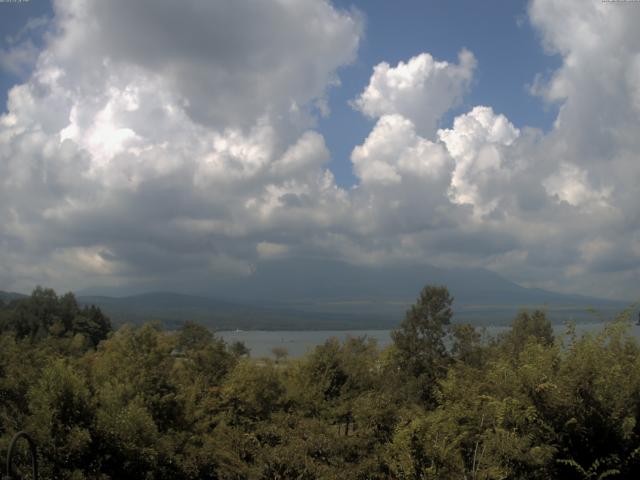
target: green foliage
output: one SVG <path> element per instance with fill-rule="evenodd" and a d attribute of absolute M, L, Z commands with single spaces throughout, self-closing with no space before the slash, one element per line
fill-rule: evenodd
<path fill-rule="evenodd" d="M 207 328 L 188 320 L 182 327 L 179 332 L 177 343 L 178 348 L 188 351 L 196 350 L 211 343 L 214 338 L 213 333 Z"/>
<path fill-rule="evenodd" d="M 445 376 L 449 357 L 444 344 L 445 330 L 452 317 L 452 306 L 453 300 L 446 287 L 428 285 L 421 292 L 417 301 L 406 314 L 405 318 L 398 329 L 393 331 L 391 335 L 395 346 L 396 362 L 399 371 L 407 375 L 406 382 L 415 385 L 419 398 L 428 405 L 433 405 L 438 381 Z"/>
<path fill-rule="evenodd" d="M 536 310 L 530 314 L 526 311 L 520 312 L 516 317 L 513 322 L 510 330 L 503 335 L 502 342 L 503 348 L 507 349 L 507 354 L 514 357 L 523 349 L 527 342 L 532 341 L 548 345 L 553 344 L 554 340 L 553 328 L 544 311 Z"/>
<path fill-rule="evenodd" d="M 235 341 L 229 346 L 229 350 L 235 358 L 248 357 L 250 354 L 250 349 L 241 341 Z"/>
<path fill-rule="evenodd" d="M 284 347 L 273 347 L 271 351 L 275 358 L 276 362 L 277 363 L 278 363 L 285 359 L 288 355 L 288 350 Z"/>
<path fill-rule="evenodd" d="M 92 469 L 91 455 L 92 441 L 90 429 L 93 421 L 93 410 L 88 386 L 85 378 L 70 365 L 63 360 L 58 360 L 43 369 L 39 380 L 28 392 L 28 410 L 30 414 L 27 424 L 29 429 L 33 434 L 42 455 L 52 461 L 44 463 L 42 474 L 48 478 L 59 478 L 66 474 L 73 478 L 84 478 L 83 470 Z"/>
<path fill-rule="evenodd" d="M 482 342 L 482 335 L 471 324 L 458 324 L 452 326 L 451 331 L 453 339 L 453 344 L 451 350 L 451 355 L 455 360 L 474 367 L 479 368 L 483 366 L 486 358 L 486 354 Z"/>
<path fill-rule="evenodd" d="M 519 313 L 508 332 L 488 341 L 470 325 L 450 325 L 452 301 L 445 287 L 427 287 L 393 335 L 394 344 L 382 351 L 368 338 L 330 339 L 300 359 L 280 357 L 277 361 L 250 358 L 242 345 L 229 346 L 204 327 L 188 322 L 178 331 L 168 332 L 151 323 L 137 328 L 126 326 L 111 334 L 99 311 L 79 307 L 71 294 L 58 297 L 51 290 L 37 289 L 32 297 L 0 306 L 0 455 L 4 455 L 12 434 L 26 428 L 38 442 L 43 478 L 70 479 L 352 479 L 576 479 L 631 479 L 640 477 L 640 348 L 629 332 L 629 318 L 619 318 L 597 334 L 578 337 L 573 329 L 557 340 L 543 311 Z"/>
<path fill-rule="evenodd" d="M 270 362 L 256 364 L 249 361 L 241 361 L 230 373 L 222 390 L 222 400 L 228 411 L 231 423 L 236 424 L 245 421 L 267 420 L 272 413 L 280 409 L 285 391 L 277 371 Z"/>
<path fill-rule="evenodd" d="M 67 293 L 59 298 L 53 290 L 37 287 L 28 298 L 13 300 L 6 305 L 0 305 L 0 332 L 11 332 L 19 339 L 27 338 L 33 341 L 50 337 L 57 338 L 72 338 L 78 336 L 84 337 L 87 343 L 94 347 L 108 336 L 111 330 L 110 320 L 96 306 L 80 307 L 72 293 Z M 76 338 L 76 342 L 85 343 Z"/>

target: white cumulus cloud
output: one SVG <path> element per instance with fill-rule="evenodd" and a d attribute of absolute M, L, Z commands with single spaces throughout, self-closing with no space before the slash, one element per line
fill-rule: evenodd
<path fill-rule="evenodd" d="M 473 80 L 476 63 L 473 53 L 462 49 L 456 62 L 437 59 L 425 52 L 393 66 L 385 62 L 376 65 L 353 106 L 376 123 L 366 138 L 352 149 L 351 160 L 357 182 L 351 189 L 339 188 L 330 169 L 331 152 L 315 125 L 318 115 L 329 115 L 327 92 L 339 85 L 340 68 L 355 61 L 364 25 L 358 12 L 339 10 L 326 0 L 240 2 L 56 0 L 44 47 L 36 52 L 21 40 L 3 54 L 4 68 L 33 69 L 26 80 L 10 90 L 6 110 L 0 117 L 0 289 L 27 289 L 40 282 L 60 288 L 116 284 L 202 285 L 216 273 L 248 275 L 260 259 L 310 254 L 367 263 L 428 262 L 438 265 L 488 267 L 526 285 L 620 297 L 636 296 L 640 272 L 640 169 L 639 10 L 608 2 L 532 0 L 528 15 L 548 52 L 561 56 L 561 65 L 552 75 L 535 79 L 535 94 L 559 107 L 557 119 L 548 133 L 518 125 L 490 106 L 475 106 L 444 126 L 445 113 L 460 105 Z"/>
<path fill-rule="evenodd" d="M 371 118 L 376 118 L 390 114 L 399 114 L 411 120 L 421 134 L 429 138 L 434 134 L 439 120 L 443 114 L 459 103 L 469 87 L 476 64 L 475 56 L 467 50 L 462 50 L 459 55 L 459 64 L 435 60 L 429 53 L 423 53 L 393 67 L 384 62 L 375 66 L 368 86 L 354 102 L 355 107 Z"/>

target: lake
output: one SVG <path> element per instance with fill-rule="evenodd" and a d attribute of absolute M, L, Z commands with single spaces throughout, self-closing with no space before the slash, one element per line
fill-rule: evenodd
<path fill-rule="evenodd" d="M 360 337 L 365 336 L 376 340 L 379 347 L 386 347 L 391 343 L 390 330 L 327 330 L 325 331 L 220 331 L 215 333 L 227 342 L 242 341 L 250 349 L 252 358 L 267 357 L 273 357 L 271 350 L 275 347 L 285 347 L 290 357 L 298 357 L 303 355 L 328 339 L 334 337 L 342 341 L 348 337 Z M 577 325 L 576 330 L 578 334 L 589 332 L 597 332 L 603 328 L 604 323 L 589 323 Z M 486 331 L 487 335 L 493 336 L 508 329 L 510 327 L 498 326 L 487 326 Z M 554 331 L 556 335 L 562 335 L 566 330 L 565 325 L 554 325 Z M 631 328 L 631 333 L 640 340 L 640 326 L 634 324 Z"/>

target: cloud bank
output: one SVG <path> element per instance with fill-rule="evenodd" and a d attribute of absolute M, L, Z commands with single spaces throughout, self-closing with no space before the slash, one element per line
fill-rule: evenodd
<path fill-rule="evenodd" d="M 314 124 L 319 115 L 329 115 L 326 92 L 339 86 L 340 69 L 354 61 L 364 33 L 359 12 L 338 10 L 327 1 L 211 2 L 125 1 L 57 1 L 44 47 L 32 61 L 32 48 L 19 42 L 2 55 L 17 67 L 36 62 L 28 81 L 11 89 L 6 111 L 0 118 L 0 288 L 26 290 L 39 283 L 74 289 L 90 285 L 143 285 L 182 288 L 206 285 L 208 279 L 226 275 L 249 275 L 261 260 L 291 256 L 314 256 L 377 264 L 406 262 L 489 268 L 523 284 L 621 298 L 634 298 L 640 278 L 640 137 L 640 56 L 636 26 L 640 11 L 606 3 L 531 1 L 528 14 L 547 51 L 563 56 L 562 66 L 550 77 L 533 79 L 532 93 L 561 107 L 553 128 L 547 133 L 515 124 L 489 106 L 478 105 L 443 126 L 442 115 L 458 105 L 472 84 L 476 61 L 472 53 L 462 48 L 456 63 L 435 59 L 426 52 L 394 65 L 379 63 L 352 105 L 376 122 L 366 139 L 352 150 L 351 161 L 358 182 L 351 189 L 339 188 L 327 166 L 332 155 Z"/>

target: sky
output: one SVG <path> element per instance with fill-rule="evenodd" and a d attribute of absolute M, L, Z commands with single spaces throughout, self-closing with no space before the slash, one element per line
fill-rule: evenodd
<path fill-rule="evenodd" d="M 640 297 L 640 35 L 640 3 L 593 0 L 467 1 L 300 0 L 220 1 L 34 0 L 0 5 L 0 290 L 28 291 L 39 283 L 61 290 L 117 286 L 201 290 L 211 279 L 252 275 L 261 263 L 284 258 L 324 258 L 365 265 L 427 265 L 485 268 L 525 286 L 629 300 Z"/>

